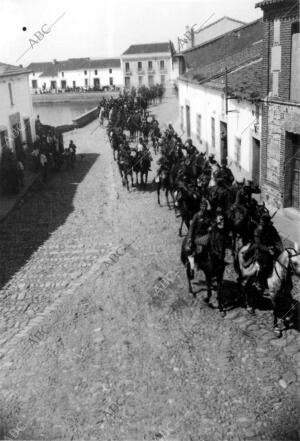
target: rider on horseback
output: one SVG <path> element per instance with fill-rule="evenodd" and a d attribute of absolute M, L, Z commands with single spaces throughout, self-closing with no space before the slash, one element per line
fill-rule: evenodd
<path fill-rule="evenodd" d="M 283 250 L 283 245 L 281 239 L 268 214 L 264 214 L 261 218 L 258 226 L 254 232 L 254 240 L 245 255 L 245 261 L 252 257 L 255 261 L 259 263 L 260 269 L 257 277 L 256 286 L 260 291 L 267 287 L 267 278 L 269 277 L 272 270 L 274 261 Z"/>
<path fill-rule="evenodd" d="M 222 159 L 220 169 L 216 171 L 215 175 L 215 179 L 218 184 L 218 180 L 222 180 L 223 183 L 227 186 L 231 186 L 234 180 L 234 177 L 232 172 L 228 166 L 227 165 L 227 161 L 226 159 Z"/>
<path fill-rule="evenodd" d="M 209 237 L 208 236 L 209 227 L 211 226 L 212 220 L 211 210 L 208 202 L 205 198 L 201 200 L 199 212 L 195 214 L 193 218 L 189 229 L 187 243 L 187 251 L 190 255 L 188 257 L 191 266 L 192 274 L 194 273 L 194 255 L 199 254 L 203 251 L 203 247 L 207 245 Z"/>

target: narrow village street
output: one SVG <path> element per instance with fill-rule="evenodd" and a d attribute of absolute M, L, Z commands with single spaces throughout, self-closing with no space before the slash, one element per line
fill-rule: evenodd
<path fill-rule="evenodd" d="M 167 206 L 162 194 L 162 208 L 158 205 L 154 184 L 144 191 L 139 187 L 129 192 L 122 185 L 118 169 L 104 129 L 95 121 L 84 128 L 64 134 L 66 146 L 71 138 L 78 147 L 75 168 L 51 176 L 47 184 L 36 181 L 24 198 L 0 226 L 1 249 L 0 262 L 0 342 L 1 414 L 0 439 L 29 440 L 63 440 L 139 441 L 144 440 L 187 441 L 297 441 L 300 434 L 297 392 L 300 380 L 299 333 L 291 329 L 280 339 L 275 338 L 272 329 L 272 312 L 268 307 L 251 316 L 239 306 L 228 312 L 225 318 L 203 302 L 203 291 L 194 300 L 188 292 L 185 270 L 180 261 L 180 250 L 182 238 L 178 237 L 179 220 Z M 178 105 L 175 96 L 167 96 L 161 104 L 151 108 L 163 128 L 170 121 L 176 122 Z M 228 265 L 225 274 L 229 291 L 233 291 L 236 277 L 232 265 Z M 149 182 L 153 181 L 158 156 L 154 156 Z"/>

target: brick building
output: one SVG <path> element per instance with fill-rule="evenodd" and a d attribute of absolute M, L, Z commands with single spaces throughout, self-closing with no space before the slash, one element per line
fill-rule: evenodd
<path fill-rule="evenodd" d="M 297 210 L 289 210 L 290 214 L 300 209 L 300 41 L 299 18 L 299 0 L 265 0 L 255 5 L 263 10 L 264 41 L 263 52 L 263 72 L 262 87 L 264 99 L 262 119 L 261 174 L 261 181 L 264 199 L 270 204 L 279 208 L 292 208 Z"/>

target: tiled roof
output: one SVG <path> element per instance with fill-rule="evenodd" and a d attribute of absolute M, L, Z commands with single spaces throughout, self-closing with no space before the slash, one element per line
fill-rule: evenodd
<path fill-rule="evenodd" d="M 261 57 L 262 51 L 262 42 L 259 44 L 253 45 L 249 47 L 245 48 L 241 51 L 233 54 L 229 56 L 219 59 L 212 63 L 203 66 L 199 66 L 191 69 L 184 74 L 182 78 L 196 82 L 200 83 L 208 80 L 209 78 L 216 77 L 223 74 L 225 67 L 229 70 L 235 69 L 239 67 L 252 61 L 256 60 Z"/>
<path fill-rule="evenodd" d="M 50 68 L 48 67 L 53 65 L 53 62 L 36 62 L 34 63 L 30 63 L 27 67 L 27 69 L 29 69 L 35 72 L 42 72 L 46 71 Z"/>
<path fill-rule="evenodd" d="M 90 58 L 86 57 L 87 58 L 73 58 L 66 60 L 60 61 L 57 63 L 59 67 L 58 69 L 59 71 L 78 70 L 84 69 L 89 67 Z"/>
<path fill-rule="evenodd" d="M 26 69 L 22 67 L 18 66 L 11 65 L 3 63 L 0 62 L 0 75 L 1 77 L 11 75 L 16 75 L 26 73 L 30 73 L 30 69 Z"/>
<path fill-rule="evenodd" d="M 163 43 L 156 43 L 144 44 L 132 45 L 122 54 L 125 55 L 134 54 L 153 53 L 170 52 L 171 50 L 169 42 L 165 42 Z"/>
<path fill-rule="evenodd" d="M 106 68 L 120 68 L 121 63 L 119 58 L 116 58 L 112 59 L 103 59 L 91 60 L 91 62 L 90 66 L 93 68 L 97 68 L 101 69 Z"/>
<path fill-rule="evenodd" d="M 115 58 L 113 59 L 96 59 L 92 60 L 89 58 L 82 58 L 74 59 L 76 58 L 62 61 L 36 63 L 32 63 L 28 66 L 32 71 L 37 72 L 43 72 L 39 77 L 57 76 L 59 71 L 69 71 L 86 69 L 93 68 L 115 68 L 120 67 L 120 59 Z"/>
<path fill-rule="evenodd" d="M 295 3 L 299 0 L 265 0 L 260 2 L 255 5 L 256 8 L 259 7 L 263 8 L 274 4 L 281 3 Z"/>
<path fill-rule="evenodd" d="M 228 92 L 229 96 L 234 97 L 237 99 L 256 100 L 262 98 L 262 58 L 259 59 L 246 64 L 234 70 L 232 70 L 227 74 Z M 215 78 L 204 83 L 206 86 L 224 90 L 225 86 L 225 76 L 224 74 L 218 78 Z"/>

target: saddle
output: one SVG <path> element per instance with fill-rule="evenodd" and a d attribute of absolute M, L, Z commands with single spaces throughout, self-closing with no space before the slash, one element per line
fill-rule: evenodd
<path fill-rule="evenodd" d="M 241 253 L 242 260 L 241 262 L 243 277 L 249 278 L 254 276 L 258 274 L 261 269 L 260 264 L 256 261 L 255 257 L 255 253 L 253 253 L 247 260 L 246 258 L 250 245 L 251 244 L 249 244 L 244 247 L 244 249 Z"/>

